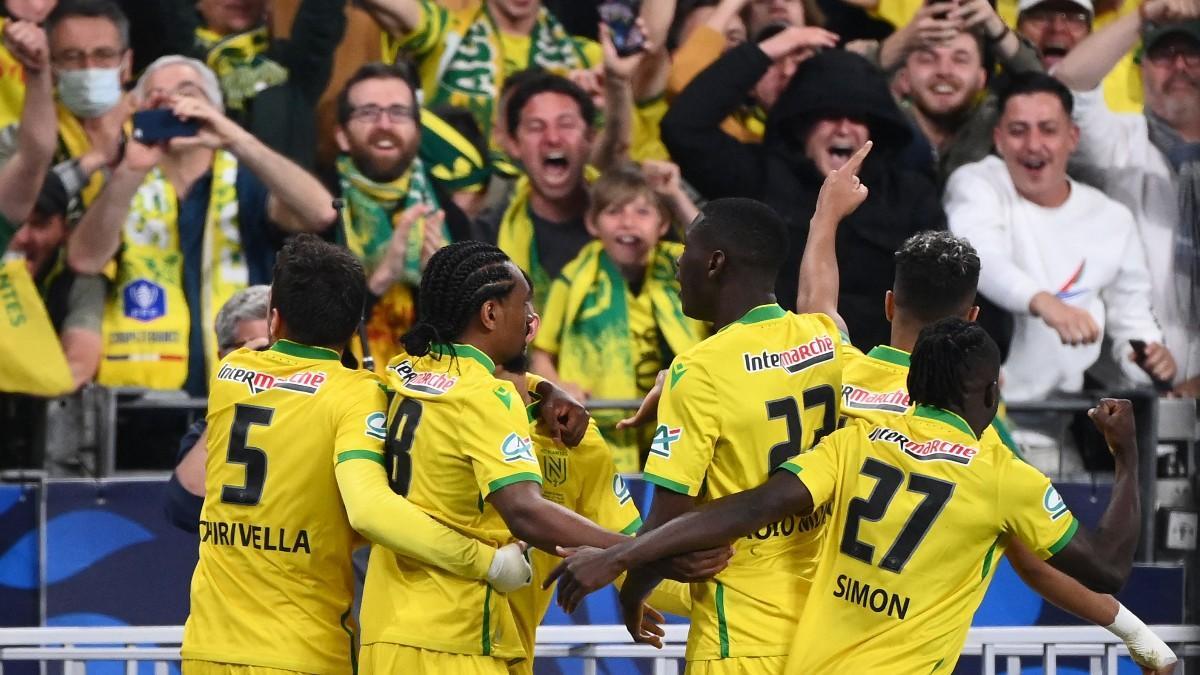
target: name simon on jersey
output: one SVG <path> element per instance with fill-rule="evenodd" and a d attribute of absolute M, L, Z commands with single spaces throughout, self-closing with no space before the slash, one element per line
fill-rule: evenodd
<path fill-rule="evenodd" d="M 800 345 L 778 352 L 769 352 L 764 350 L 759 354 L 742 353 L 745 371 L 753 373 L 780 367 L 790 374 L 795 374 L 813 366 L 834 359 L 835 345 L 833 339 L 826 335 L 819 335 L 806 344 Z"/>
<path fill-rule="evenodd" d="M 860 606 L 876 613 L 898 618 L 902 620 L 906 617 L 909 607 L 911 598 L 893 593 L 881 587 L 875 587 L 841 573 L 836 580 L 836 588 L 833 593 L 833 597 L 842 599 L 846 602 Z"/>
<path fill-rule="evenodd" d="M 871 431 L 869 440 L 894 443 L 907 454 L 921 461 L 940 460 L 949 461 L 968 466 L 973 457 L 978 453 L 978 449 L 958 443 L 939 439 L 934 439 L 921 443 L 914 442 L 901 432 L 885 427 L 879 427 Z"/>
<path fill-rule="evenodd" d="M 318 371 L 303 371 L 286 378 L 280 378 L 270 374 L 233 366 L 229 364 L 223 364 L 218 373 L 217 379 L 245 384 L 253 395 L 272 389 L 280 389 L 310 395 L 317 393 L 320 387 L 327 379 L 326 374 Z"/>
<path fill-rule="evenodd" d="M 442 373 L 426 372 L 418 372 L 414 370 L 409 360 L 403 360 L 391 367 L 402 380 L 405 387 L 412 390 L 432 395 L 442 395 L 451 389 L 459 379 Z"/>
<path fill-rule="evenodd" d="M 849 408 L 863 410 L 876 410 L 902 414 L 908 411 L 910 403 L 910 398 L 907 391 L 900 389 L 890 392 L 873 392 L 863 388 L 851 385 L 845 384 L 842 389 L 843 406 Z"/>
<path fill-rule="evenodd" d="M 786 537 L 796 533 L 804 533 L 818 529 L 832 513 L 832 504 L 828 502 L 808 514 L 803 516 L 791 515 L 761 528 L 757 531 L 744 537 L 749 540 L 765 540 L 779 536 Z"/>
<path fill-rule="evenodd" d="M 259 550 L 311 554 L 309 534 L 305 529 L 298 530 L 293 537 L 287 529 L 237 522 L 211 521 L 200 520 L 201 542 L 219 546 L 237 546 Z"/>

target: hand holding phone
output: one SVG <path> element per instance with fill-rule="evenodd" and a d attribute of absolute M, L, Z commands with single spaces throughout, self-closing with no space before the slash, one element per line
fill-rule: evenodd
<path fill-rule="evenodd" d="M 196 119 L 182 120 L 169 108 L 157 108 L 133 113 L 133 139 L 144 144 L 152 144 L 178 137 L 195 136 L 199 129 L 199 123 Z"/>
<path fill-rule="evenodd" d="M 641 0 L 606 0 L 599 5 L 599 15 L 608 28 L 612 42 L 620 57 L 627 57 L 642 50 L 646 42 L 646 37 L 636 24 L 640 10 Z"/>
<path fill-rule="evenodd" d="M 1163 392 L 1171 391 L 1172 385 L 1170 381 L 1161 379 L 1155 376 L 1147 367 L 1147 344 L 1144 340 L 1136 339 L 1132 339 L 1128 341 L 1134 352 L 1133 359 L 1137 365 L 1147 372 L 1156 391 Z"/>

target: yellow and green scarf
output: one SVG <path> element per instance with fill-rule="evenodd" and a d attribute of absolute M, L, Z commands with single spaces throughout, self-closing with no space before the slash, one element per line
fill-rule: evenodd
<path fill-rule="evenodd" d="M 187 378 L 191 316 L 184 288 L 184 262 L 180 244 L 178 200 L 173 187 L 157 166 L 146 177 L 134 197 L 122 230 L 122 247 L 117 264 L 113 295 L 106 304 L 102 326 L 103 354 L 97 381 L 106 386 L 132 386 L 178 390 Z M 217 347 L 214 327 L 216 313 L 234 294 L 248 286 L 248 269 L 242 248 L 236 182 L 238 167 L 237 158 L 225 151 L 214 153 L 211 190 L 204 228 L 201 267 L 200 319 L 204 322 L 205 354 L 209 370 L 216 363 Z"/>
<path fill-rule="evenodd" d="M 204 28 L 197 28 L 195 35 L 197 42 L 207 53 L 206 62 L 217 76 L 224 98 L 225 106 L 228 111 L 237 112 L 244 110 L 247 101 L 266 88 L 284 83 L 288 78 L 288 70 L 281 65 L 263 55 L 269 46 L 270 38 L 266 25 L 252 30 L 224 36 Z"/>
<path fill-rule="evenodd" d="M 552 280 L 539 262 L 534 234 L 534 228 L 529 201 L 533 189 L 528 176 L 521 176 L 516 183 L 512 198 L 501 219 L 497 239 L 497 246 L 503 250 L 517 266 L 529 274 L 534 286 L 534 305 L 540 310 L 545 304 Z M 584 177 L 589 184 L 595 181 L 601 173 L 593 167 L 589 166 L 585 168 Z"/>
<path fill-rule="evenodd" d="M 578 383 L 598 399 L 640 399 L 646 392 L 638 386 L 634 337 L 631 331 L 627 301 L 628 286 L 618 267 L 612 262 L 599 241 L 593 241 L 584 247 L 553 283 L 542 321 L 548 332 L 557 333 L 557 372 L 564 381 Z M 652 251 L 641 293 L 649 295 L 663 353 L 660 363 L 667 364 L 678 354 L 692 347 L 708 334 L 704 324 L 683 315 L 674 263 L 682 252 L 682 243 L 659 242 Z M 597 411 L 596 418 L 602 432 L 615 448 L 630 446 L 637 452 L 636 430 L 616 431 L 614 423 L 625 416 L 625 411 Z"/>
<path fill-rule="evenodd" d="M 341 192 L 344 204 L 339 238 L 355 256 L 362 260 L 368 272 L 375 269 L 389 246 L 397 220 L 407 208 L 420 204 L 438 208 L 440 204 L 421 160 L 417 157 L 403 176 L 388 183 L 377 183 L 363 175 L 348 156 L 343 155 L 336 160 Z M 425 221 L 423 217 L 413 224 L 408 233 L 404 271 L 401 278 L 376 302 L 367 325 L 368 340 L 374 360 L 381 372 L 392 356 L 399 352 L 398 339 L 415 321 L 415 289 L 419 286 L 421 274 L 421 253 L 425 237 Z M 443 223 L 442 240 L 450 242 L 450 232 Z"/>
<path fill-rule="evenodd" d="M 11 257 L 0 263 L 0 301 L 6 309 L 0 316 L 0 391 L 50 397 L 69 393 L 74 390 L 73 378 L 43 302 L 22 257 Z"/>
<path fill-rule="evenodd" d="M 485 1 L 476 7 L 465 32 L 460 35 L 451 32 L 447 37 L 448 46 L 439 64 L 435 89 L 426 104 L 432 108 L 447 105 L 463 107 L 471 111 L 484 129 L 485 134 L 489 134 L 494 116 L 494 105 L 505 77 L 505 59 L 499 29 Z M 589 65 L 580 45 L 544 6 L 539 12 L 530 40 L 529 66 L 561 74 L 571 70 L 585 68 Z"/>

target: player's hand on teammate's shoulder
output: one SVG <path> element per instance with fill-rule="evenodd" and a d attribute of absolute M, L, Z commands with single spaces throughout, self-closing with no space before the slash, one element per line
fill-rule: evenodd
<path fill-rule="evenodd" d="M 507 593 L 518 590 L 528 585 L 532 578 L 532 569 L 525 554 L 528 545 L 524 542 L 515 542 L 506 545 L 497 550 L 488 571 L 487 581 L 495 591 L 502 593 Z"/>
<path fill-rule="evenodd" d="M 1096 427 L 1103 435 L 1111 452 L 1119 459 L 1126 455 L 1136 456 L 1136 430 L 1132 403 L 1126 399 L 1118 399 L 1104 398 L 1088 413 Z"/>
<path fill-rule="evenodd" d="M 635 413 L 631 416 L 618 421 L 616 426 L 617 430 L 640 427 L 655 419 L 658 403 L 662 395 L 667 369 L 659 371 L 654 385 L 646 395 Z"/>
<path fill-rule="evenodd" d="M 576 447 L 582 440 L 587 430 L 590 416 L 585 406 L 567 391 L 547 380 L 539 385 L 539 392 L 542 396 L 542 403 L 539 407 L 540 419 L 553 439 L 568 447 Z"/>
<path fill-rule="evenodd" d="M 856 210 L 865 200 L 869 193 L 867 186 L 862 183 L 858 175 L 863 162 L 873 146 L 871 140 L 862 145 L 841 168 L 830 171 L 823 183 L 819 193 L 813 217 L 813 223 L 833 227 Z"/>

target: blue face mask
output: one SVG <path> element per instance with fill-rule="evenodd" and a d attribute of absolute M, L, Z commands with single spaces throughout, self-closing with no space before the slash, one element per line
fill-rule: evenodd
<path fill-rule="evenodd" d="M 58 82 L 57 89 L 60 101 L 76 116 L 82 118 L 95 118 L 111 110 L 119 101 L 122 94 L 120 68 L 93 68 L 74 70 L 62 70 L 57 73 Z"/>

